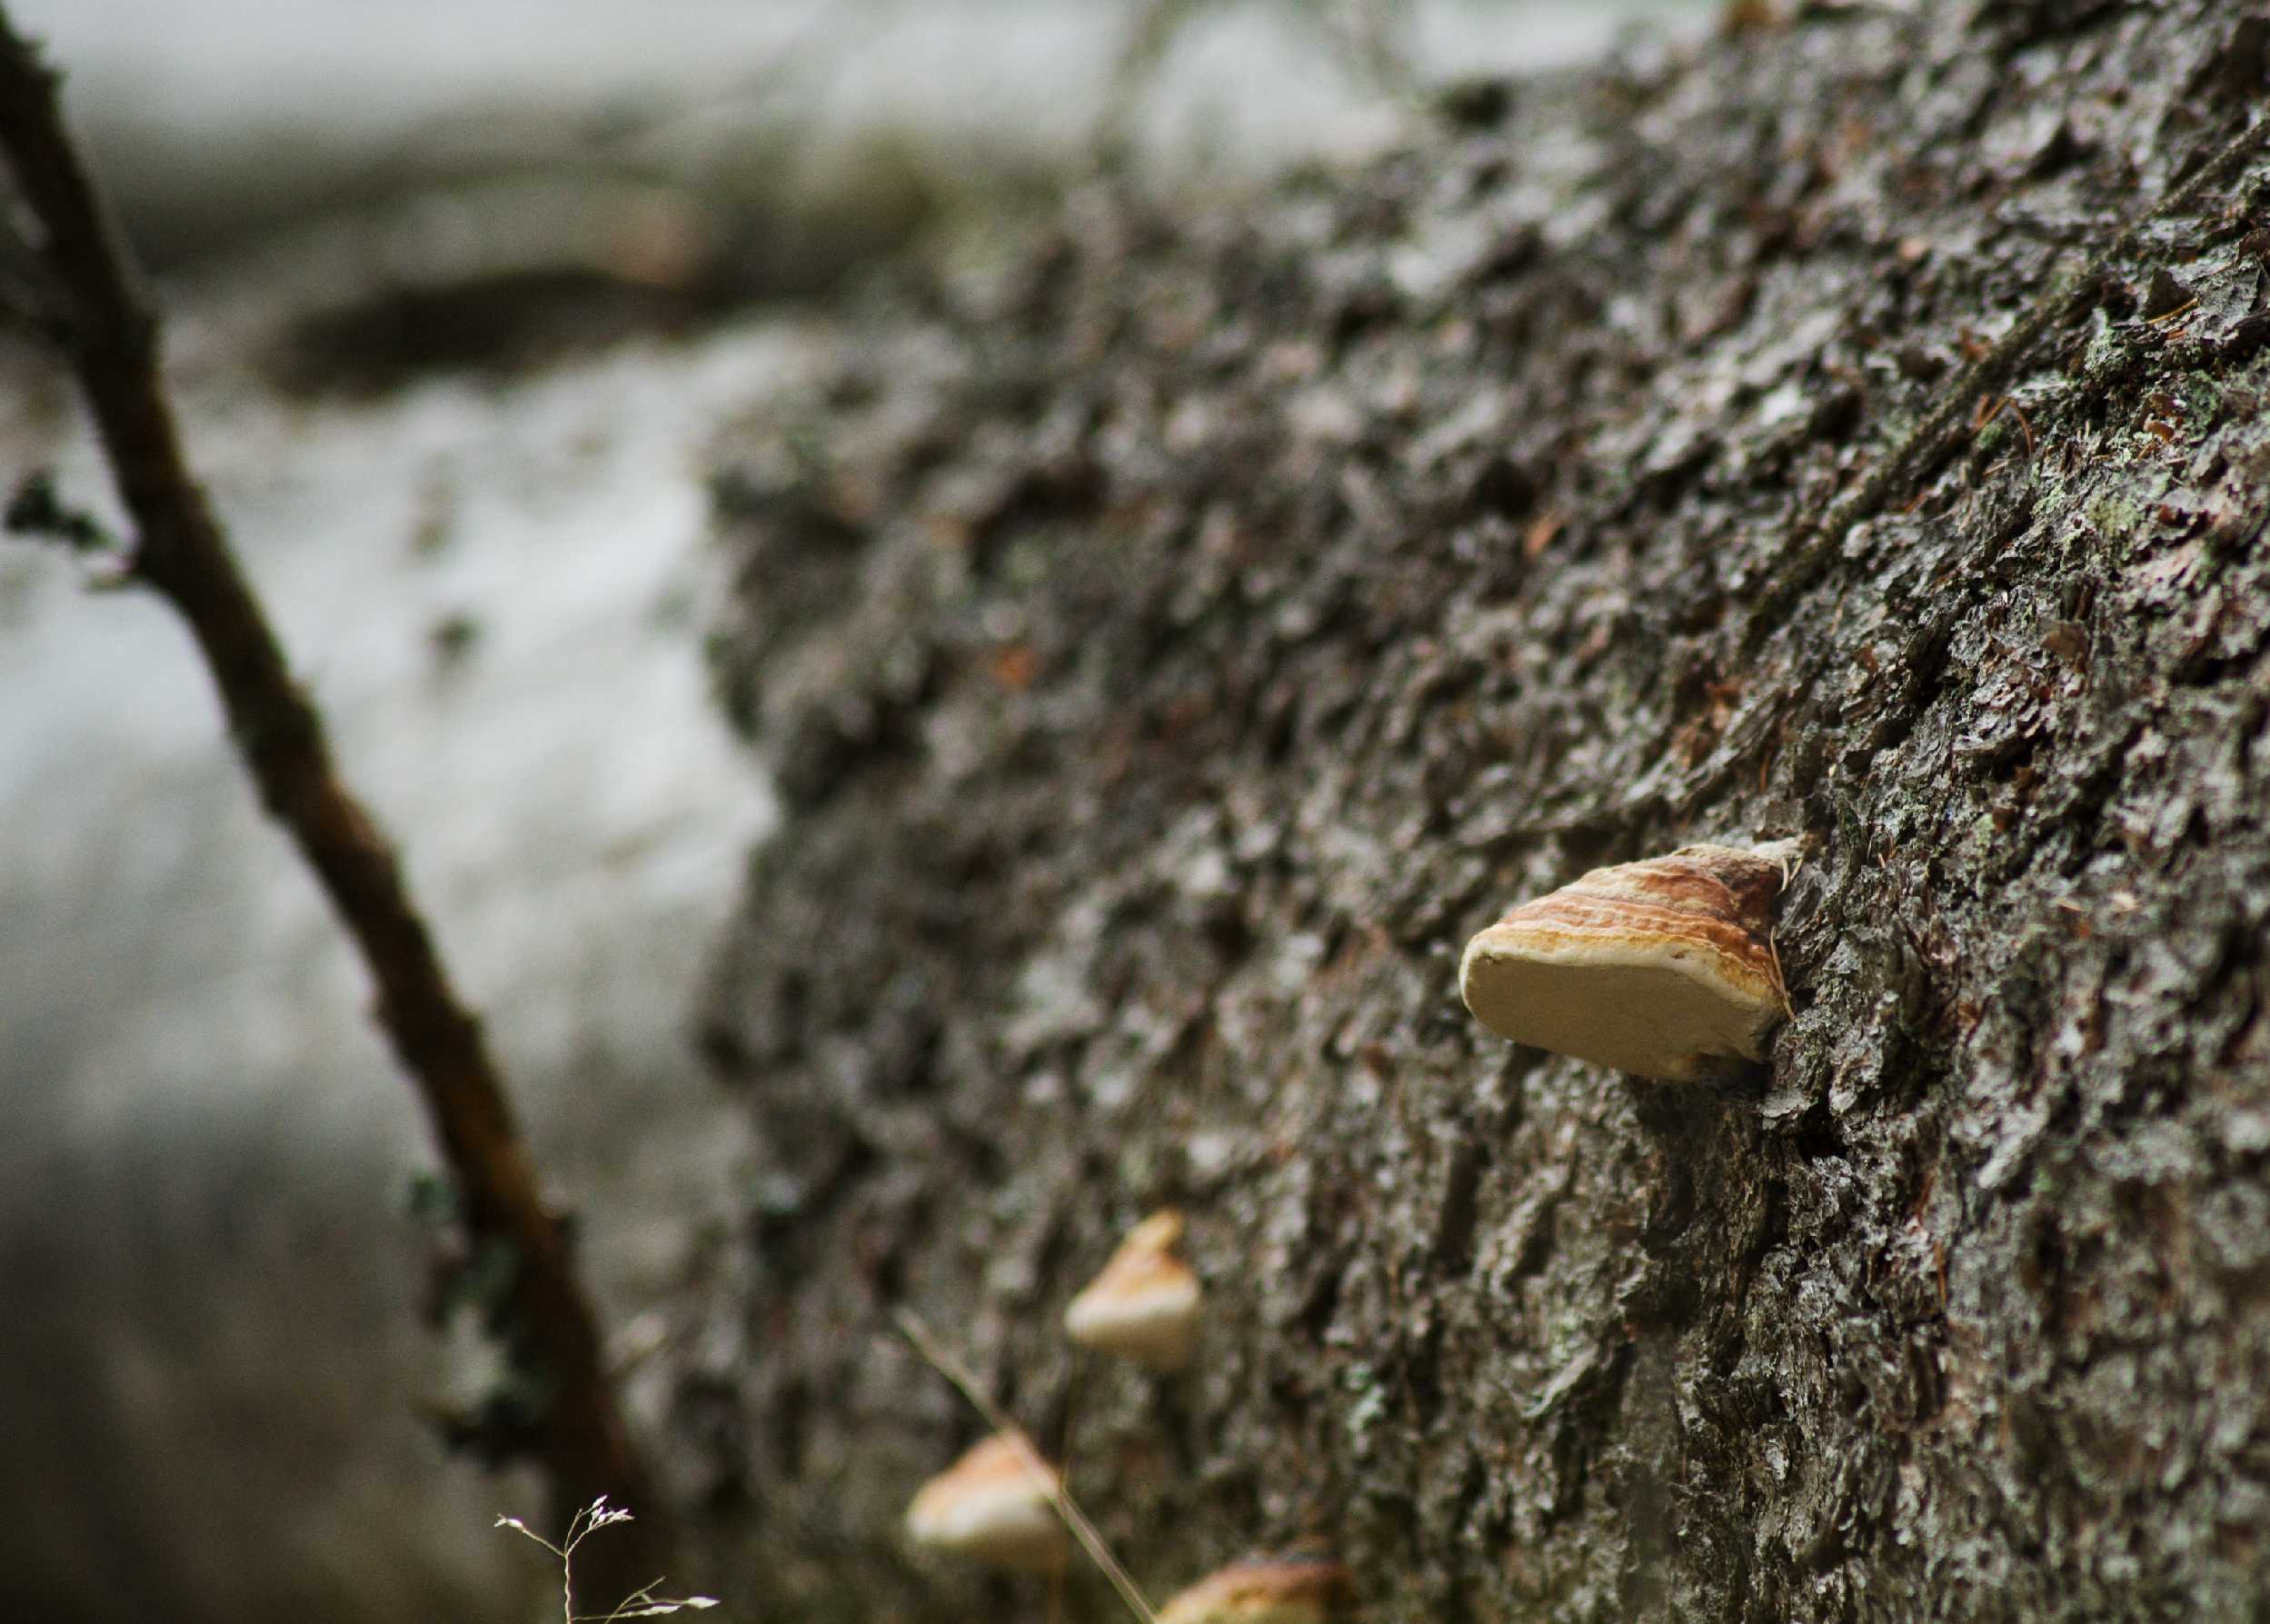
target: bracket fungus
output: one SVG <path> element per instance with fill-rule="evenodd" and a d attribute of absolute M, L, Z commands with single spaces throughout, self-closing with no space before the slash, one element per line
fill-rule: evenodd
<path fill-rule="evenodd" d="M 999 1432 L 971 1447 L 950 1470 L 926 1482 L 911 1503 L 906 1519 L 909 1535 L 917 1545 L 960 1554 L 992 1566 L 1020 1571 L 1049 1572 L 1060 1569 L 1070 1552 L 1070 1539 L 1054 1505 L 1060 1480 L 1023 1439 Z"/>
<path fill-rule="evenodd" d="M 1466 1006 L 1491 1031 L 1514 1041 L 1659 1081 L 1693 1081 L 1726 1075 L 1764 1060 L 1766 1037 L 1788 1011 L 1771 929 L 1771 911 L 1798 848 L 1793 842 L 1748 850 L 1696 844 L 1656 859 L 1593 871 L 1558 891 L 1517 908 L 1467 943 L 1459 981 Z"/>
<path fill-rule="evenodd" d="M 1178 1370 L 1188 1362 L 1195 1338 L 1201 1290 L 1198 1277 L 1176 1253 L 1184 1228 L 1181 1214 L 1170 1209 L 1153 1214 L 1130 1230 L 1100 1272 L 1068 1306 L 1064 1322 L 1067 1334 L 1075 1343 L 1126 1357 L 1161 1370 Z"/>
<path fill-rule="evenodd" d="M 1338 1616 L 1353 1596 L 1349 1570 L 1335 1561 L 1311 1559 L 1288 1558 L 1239 1561 L 1220 1569 L 1172 1597 L 1158 1613 L 1158 1624 L 1323 1624 Z"/>

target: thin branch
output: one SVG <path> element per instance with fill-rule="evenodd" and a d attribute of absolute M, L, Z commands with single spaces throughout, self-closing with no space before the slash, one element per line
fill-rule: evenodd
<path fill-rule="evenodd" d="M 525 1342 L 553 1387 L 533 1439 L 561 1506 L 584 1505 L 607 1493 L 652 1506 L 662 1502 L 634 1450 L 608 1379 L 597 1320 L 582 1290 L 561 1225 L 548 1208 L 479 1022 L 455 992 L 425 922 L 410 899 L 393 848 L 337 774 L 321 714 L 294 679 L 280 643 L 186 463 L 176 423 L 161 384 L 158 315 L 61 120 L 55 75 L 0 7 L 0 144 L 39 235 L 35 246 L 63 301 L 55 330 L 83 391 L 134 534 L 126 560 L 132 579 L 165 597 L 190 627 L 216 686 L 234 741 L 266 810 L 294 838 L 363 955 L 377 988 L 375 1014 L 415 1087 L 435 1139 L 463 1195 L 465 1221 L 475 1241 L 503 1241 L 517 1262 L 510 1300 Z M 662 1541 L 653 1538 L 636 1554 L 639 1572 L 652 1571 Z"/>
<path fill-rule="evenodd" d="M 1027 1466 L 1049 1484 L 1051 1504 L 1090 1559 L 1102 1571 L 1132 1613 L 1145 1624 L 1157 1624 L 1156 1614 L 1082 1511 L 1071 1499 L 1059 1474 L 1050 1470 L 1024 1430 L 994 1401 L 963 1363 L 940 1343 L 922 1320 L 910 1310 L 901 1308 L 894 1315 L 900 1329 L 922 1357 L 944 1376 L 1002 1437 L 1009 1439 L 1025 1457 Z"/>

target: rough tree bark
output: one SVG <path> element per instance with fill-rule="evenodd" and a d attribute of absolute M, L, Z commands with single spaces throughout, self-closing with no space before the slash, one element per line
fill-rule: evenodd
<path fill-rule="evenodd" d="M 1167 224 L 1110 194 L 1077 199 L 1043 249 L 865 335 L 801 412 L 752 428 L 720 492 L 742 579 L 719 669 L 790 803 L 718 968 L 707 1029 L 766 1146 L 747 1232 L 679 1380 L 680 1464 L 742 1539 L 729 1592 L 770 1616 L 948 1620 L 1037 1610 L 1038 1599 L 904 1553 L 898 1514 L 976 1424 L 887 1330 L 895 1302 L 957 1336 L 1005 1402 L 1051 1445 L 1073 1414 L 1072 1487 L 1155 1598 L 1244 1548 L 1320 1536 L 1354 1565 L 1379 1619 L 2262 1618 L 2270 1587 L 2270 560 L 2265 551 L 2270 167 L 2252 157 L 2098 259 L 2261 112 L 2264 26 L 2231 6 L 2175 4 L 1830 7 L 1687 55 L 1640 49 L 1583 80 L 1455 97 L 1439 133 L 1354 181 L 1309 181 L 1248 214 Z M 1593 867 L 1706 838 L 1797 835 L 1812 842 L 1778 922 L 1796 1012 L 1754 1089 L 1664 1088 L 1501 1044 L 1458 1005 L 1457 951 L 1504 907 Z M 1073 1368 L 1060 1313 L 1130 1220 L 1175 1202 L 1211 1290 L 1200 1362 L 1181 1379 Z M 2078 274 L 2087 284 L 1858 523 L 1794 546 L 1938 409 L 1975 359 Z"/>

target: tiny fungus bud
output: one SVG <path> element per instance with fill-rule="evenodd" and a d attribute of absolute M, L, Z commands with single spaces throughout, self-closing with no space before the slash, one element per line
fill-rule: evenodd
<path fill-rule="evenodd" d="M 1348 1570 L 1336 1562 L 1305 1558 L 1239 1561 L 1217 1571 L 1171 1598 L 1158 1613 L 1158 1624 L 1327 1624 L 1351 1600 L 1352 1588 Z"/>
<path fill-rule="evenodd" d="M 1059 1477 L 1032 1452 L 1029 1442 L 998 1433 L 973 1446 L 950 1470 L 926 1482 L 911 1502 L 907 1516 L 908 1535 L 919 1545 L 960 1554 L 996 1567 L 1024 1571 L 1054 1571 L 1069 1555 L 1070 1540 L 1053 1503 Z"/>
<path fill-rule="evenodd" d="M 1177 1370 L 1188 1361 L 1195 1337 L 1201 1290 L 1197 1275 L 1175 1254 L 1184 1229 L 1180 1213 L 1168 1209 L 1153 1214 L 1131 1230 L 1095 1280 L 1073 1299 L 1065 1314 L 1066 1332 L 1075 1343 L 1126 1357 L 1163 1370 Z"/>
<path fill-rule="evenodd" d="M 1786 993 L 1770 931 L 1770 914 L 1797 847 L 1786 842 L 1751 851 L 1708 845 L 1688 846 L 1665 857 L 1595 871 L 1546 897 L 1522 905 L 1469 942 L 1460 968 L 1461 992 L 1469 1010 L 1491 1031 L 1514 1041 L 1661 1081 L 1695 1081 L 1764 1060 L 1764 1038 L 1787 1011 Z"/>

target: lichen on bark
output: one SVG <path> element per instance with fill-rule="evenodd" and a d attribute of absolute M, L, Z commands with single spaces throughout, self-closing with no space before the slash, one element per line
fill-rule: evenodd
<path fill-rule="evenodd" d="M 712 1503 L 742 1601 L 781 1617 L 949 1619 L 1035 1605 L 903 1549 L 900 1509 L 979 1426 L 887 1330 L 899 1301 L 955 1335 L 1001 1400 L 1050 1444 L 1071 1420 L 1070 1486 L 1155 1596 L 1248 1549 L 1319 1538 L 1347 1559 L 1380 1619 L 2258 1617 L 2270 1535 L 2270 562 L 2264 553 L 2265 169 L 2258 162 L 2141 235 L 1904 494 L 1803 565 L 1786 543 L 1896 448 L 1961 367 L 2258 111 L 2261 41 L 2231 7 L 2164 6 L 1819 8 L 1798 24 L 1517 89 L 1356 176 L 1307 176 L 1252 210 L 1173 220 L 1109 189 L 1082 194 L 1010 269 L 881 308 L 798 408 L 748 426 L 718 483 L 737 583 L 716 656 L 725 701 L 779 774 L 788 807 L 719 959 L 704 1031 L 763 1145 L 748 1223 L 679 1374 L 680 1467 Z M 1777 928 L 1797 1011 L 1755 1088 L 1667 1088 L 1503 1045 L 1458 1007 L 1458 949 L 1511 901 L 1694 839 L 1807 838 Z M 1185 1210 L 1209 1312 L 1193 1370 L 1165 1380 L 1073 1364 L 1060 1311 L 1130 1221 L 1165 1203 Z"/>

